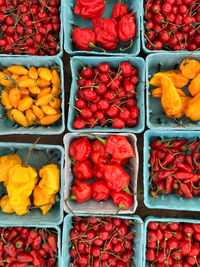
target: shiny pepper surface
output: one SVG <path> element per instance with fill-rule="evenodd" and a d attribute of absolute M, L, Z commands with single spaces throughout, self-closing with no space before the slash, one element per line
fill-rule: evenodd
<path fill-rule="evenodd" d="M 113 7 L 111 18 L 116 19 L 114 20 L 118 21 L 123 17 L 127 15 L 129 11 L 129 7 L 126 5 L 124 5 L 120 3 L 116 3 Z"/>
<path fill-rule="evenodd" d="M 96 37 L 96 42 L 106 49 L 112 51 L 110 50 L 114 50 L 117 46 L 117 22 L 113 19 L 107 19 L 99 17 L 92 19 L 93 26 Z"/>
<path fill-rule="evenodd" d="M 77 0 L 74 9 L 74 14 L 80 15 L 85 19 L 91 19 L 96 17 L 100 17 L 103 13 L 105 8 L 105 4 L 103 0 Z"/>
<path fill-rule="evenodd" d="M 125 209 L 125 210 L 129 209 L 133 202 L 133 197 L 131 195 L 124 191 L 118 192 L 112 191 L 111 196 L 115 205 L 121 209 Z"/>
<path fill-rule="evenodd" d="M 119 164 L 107 164 L 103 166 L 104 178 L 108 187 L 112 190 L 114 190 L 117 192 L 121 191 L 122 190 L 127 186 L 129 185 L 130 178 L 129 176 L 123 169 Z"/>
<path fill-rule="evenodd" d="M 194 121 L 199 120 L 200 120 L 200 93 L 198 93 L 195 97 L 190 100 L 189 101 L 187 105 L 187 109 L 185 111 L 185 115 L 189 118 Z"/>
<path fill-rule="evenodd" d="M 77 202 L 82 203 L 90 199 L 92 195 L 92 192 L 91 185 L 87 184 L 86 182 L 82 182 L 82 181 L 77 179 L 72 187 L 71 191 L 71 195 L 72 193 L 71 199 L 75 199 Z"/>
<path fill-rule="evenodd" d="M 182 73 L 186 78 L 190 79 L 194 79 L 200 72 L 200 63 L 196 60 L 192 60 L 187 58 L 183 60 L 180 66 L 180 69 Z"/>
<path fill-rule="evenodd" d="M 17 164 L 21 164 L 21 159 L 18 154 L 7 154 L 9 155 L 2 156 L 0 159 L 0 171 L 1 169 L 0 176 L 0 182 L 5 181 L 8 179 L 8 173 L 9 169 Z"/>
<path fill-rule="evenodd" d="M 86 28 L 82 29 L 77 27 L 77 28 L 74 29 L 72 33 L 72 39 L 77 49 L 81 50 L 90 51 L 95 47 L 96 41 L 95 35 L 94 31 L 88 28 Z"/>
<path fill-rule="evenodd" d="M 69 147 L 69 153 L 71 157 L 75 160 L 80 161 L 84 161 L 88 159 L 90 155 L 92 148 L 90 142 L 87 137 L 82 137 L 84 138 L 75 139 L 77 140 L 73 141 Z"/>
<path fill-rule="evenodd" d="M 92 190 L 92 196 L 94 200 L 99 201 L 106 200 L 108 199 L 110 194 L 110 190 L 107 186 L 104 180 L 96 180 L 98 181 L 94 181 L 91 186 Z"/>
<path fill-rule="evenodd" d="M 75 163 L 73 167 L 73 172 L 76 178 L 80 179 L 81 180 L 89 180 L 93 178 L 92 165 L 92 164 L 89 160 L 85 160 L 87 161 L 77 162 Z"/>
<path fill-rule="evenodd" d="M 118 36 L 121 41 L 127 41 L 135 37 L 136 33 L 135 17 L 134 16 L 135 12 L 133 12 L 123 17 L 122 18 L 119 22 L 118 27 Z"/>
<path fill-rule="evenodd" d="M 39 174 L 42 179 L 41 180 L 39 183 L 39 187 L 43 189 L 43 192 L 49 195 L 55 194 L 59 191 L 60 187 L 60 171 L 57 165 L 53 164 L 52 164 L 44 166 L 41 170 L 40 168 Z"/>

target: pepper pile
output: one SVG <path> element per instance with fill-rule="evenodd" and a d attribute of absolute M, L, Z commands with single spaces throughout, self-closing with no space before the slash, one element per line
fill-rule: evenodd
<path fill-rule="evenodd" d="M 125 267 L 134 266 L 134 252 L 133 252 L 135 232 L 134 231 L 134 226 L 135 222 L 132 220 L 116 218 L 106 217 L 73 217 L 73 227 L 70 233 L 70 242 L 71 246 L 70 250 L 71 260 L 71 264 L 73 267 L 86 266 L 93 266 L 97 267 L 101 266 L 103 267 L 112 266 Z"/>
<path fill-rule="evenodd" d="M 41 178 L 38 184 L 38 174 L 35 168 L 29 166 L 26 162 L 22 166 L 22 161 L 18 154 L 9 154 L 4 156 L 0 157 L 0 167 L 1 171 L 0 178 L 0 182 L 4 182 L 4 186 L 5 186 L 7 190 L 7 194 L 2 197 L 0 201 L 0 207 L 4 213 L 15 213 L 20 216 L 28 213 L 31 202 L 29 198 L 33 192 L 34 201 L 34 205 L 40 208 L 44 216 L 50 210 L 53 204 L 55 204 L 56 199 L 55 194 L 59 191 L 60 171 L 56 165 L 52 164 L 44 166 L 40 169 L 39 174 Z"/>
<path fill-rule="evenodd" d="M 179 140 L 175 138 L 172 140 L 166 140 L 156 139 L 150 143 L 151 150 L 150 155 L 149 163 L 151 164 L 150 179 L 150 184 L 152 188 L 150 192 L 151 197 L 156 197 L 160 194 L 170 194 L 176 191 L 179 196 L 184 196 L 187 198 L 192 198 L 195 196 L 199 196 L 200 192 L 200 154 L 199 150 L 200 146 L 200 141 L 199 139 L 188 142 L 188 139 Z"/>
<path fill-rule="evenodd" d="M 171 70 L 165 72 L 161 72 L 157 73 L 153 76 L 149 82 L 149 84 L 158 87 L 150 92 L 152 96 L 157 98 L 161 98 L 161 103 L 165 113 L 168 118 L 179 118 L 185 115 L 187 117 L 193 121 L 200 120 L 200 108 L 199 110 L 200 102 L 200 63 L 196 60 L 186 58 L 182 61 L 179 69 Z M 186 86 L 187 84 L 188 86 L 187 88 L 190 96 L 186 95 L 184 91 L 180 89 Z"/>
<path fill-rule="evenodd" d="M 200 20 L 200 12 L 199 1 L 189 0 L 145 0 L 144 3 L 144 19 L 147 21 L 144 25 L 146 31 L 144 35 L 147 40 L 146 48 L 150 50 L 162 50 L 160 49 L 176 51 L 181 50 L 187 50 L 192 51 L 199 50 L 200 46 L 200 28 L 199 24 Z"/>
<path fill-rule="evenodd" d="M 55 235 L 55 229 L 32 228 L 18 227 L 0 227 L 1 240 L 0 241 L 0 266 L 11 267 L 24 267 L 28 266 L 49 267 L 57 267 L 57 255 L 58 251 L 57 242 L 57 232 Z"/>
<path fill-rule="evenodd" d="M 18 0 L 0 0 L 0 54 L 15 54 L 20 55 L 22 54 L 46 56 L 45 55 L 55 56 L 59 52 L 60 48 L 58 44 L 59 42 L 60 21 L 59 14 L 60 0 L 34 0 L 30 1 Z"/>
<path fill-rule="evenodd" d="M 176 267 L 196 267 L 200 266 L 200 224 L 194 223 L 189 223 L 165 222 L 151 221 L 148 225 L 148 230 L 146 238 L 147 239 L 146 252 L 146 261 L 148 261 L 148 267 L 165 267 L 169 266 Z"/>
<path fill-rule="evenodd" d="M 135 12 L 129 13 L 129 7 L 123 3 L 118 3 L 113 6 L 111 18 L 108 19 L 100 17 L 104 12 L 105 6 L 105 2 L 102 0 L 84 1 L 86 0 L 77 0 L 74 9 L 74 14 L 80 15 L 84 19 L 92 20 L 93 27 L 94 31 L 92 29 L 86 28 L 82 29 L 78 27 L 73 30 L 72 35 L 72 39 L 76 48 L 82 50 L 90 51 L 95 48 L 105 51 L 105 49 L 109 51 L 115 50 L 118 44 L 122 42 L 131 41 L 127 48 L 121 49 L 120 47 L 120 51 L 124 51 L 132 46 L 133 42 L 133 38 L 135 37 L 136 33 L 135 16 L 134 18 Z M 102 46 L 104 49 L 98 47 L 96 47 L 96 43 Z"/>
<path fill-rule="evenodd" d="M 7 111 L 7 117 L 14 122 L 16 122 L 24 127 L 32 126 L 37 124 L 42 125 L 48 125 L 52 124 L 58 120 L 61 116 L 61 112 L 60 108 L 61 104 L 61 98 L 59 97 L 60 91 L 60 84 L 61 84 L 58 72 L 55 68 L 50 69 L 43 67 L 37 69 L 33 66 L 28 69 L 22 66 L 16 65 L 11 66 L 3 69 L 0 73 L 0 85 L 4 86 L 1 92 L 1 102 Z"/>
<path fill-rule="evenodd" d="M 118 70 L 112 69 L 108 63 L 101 63 L 96 67 L 84 66 L 78 73 L 79 78 L 77 82 L 79 88 L 77 93 L 75 106 L 74 108 L 77 112 L 77 116 L 73 124 L 73 129 L 82 129 L 86 127 L 91 128 L 95 127 L 96 125 L 105 126 L 111 126 L 114 128 L 120 129 L 126 127 L 135 127 L 138 123 L 138 119 L 139 111 L 137 107 L 136 96 L 136 86 L 139 81 L 137 68 L 126 62 L 122 62 L 119 66 Z"/>
<path fill-rule="evenodd" d="M 135 154 L 131 145 L 124 136 L 118 136 L 110 135 L 107 140 L 97 137 L 97 139 L 91 142 L 87 137 L 78 138 L 71 143 L 69 147 L 69 154 L 74 164 L 72 170 L 76 179 L 71 189 L 71 196 L 70 200 L 75 200 L 80 203 L 87 201 L 92 198 L 97 201 L 107 200 L 111 196 L 115 205 L 120 209 L 128 209 L 133 203 L 133 197 L 128 187 L 130 182 L 130 176 L 124 171 L 123 166 L 127 165 L 129 157 L 135 157 Z M 89 184 L 85 181 L 90 181 L 95 178 L 96 177 L 95 181 Z"/>

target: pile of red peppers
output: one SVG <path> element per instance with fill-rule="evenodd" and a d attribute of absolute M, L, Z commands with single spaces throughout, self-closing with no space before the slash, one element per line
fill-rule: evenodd
<path fill-rule="evenodd" d="M 106 200 L 111 196 L 114 203 L 119 209 L 129 209 L 133 202 L 133 195 L 129 187 L 130 181 L 130 177 L 123 167 L 128 164 L 128 159 L 135 156 L 135 154 L 131 144 L 129 142 L 124 136 L 116 135 L 110 135 L 107 139 L 103 139 L 97 136 L 95 140 L 91 141 L 85 136 L 74 140 L 69 147 L 69 154 L 73 165 L 72 169 L 75 179 L 74 183 L 71 189 L 71 195 L 70 200 L 75 200 L 80 203 L 87 201 L 92 198 L 96 201 L 101 201 Z M 95 177 L 96 179 L 92 181 Z"/>
<path fill-rule="evenodd" d="M 184 196 L 187 198 L 192 198 L 200 195 L 200 150 L 199 152 L 200 144 L 200 140 L 195 140 L 188 142 L 188 139 L 179 140 L 175 138 L 166 140 L 156 139 L 150 143 L 151 150 L 150 155 L 149 163 L 151 164 L 150 179 L 150 186 L 151 184 L 150 195 L 153 197 L 158 197 L 158 194 L 170 194 L 176 192 L 180 196 Z"/>
<path fill-rule="evenodd" d="M 95 48 L 97 49 L 103 47 L 103 51 L 105 52 L 105 50 L 111 51 L 116 49 L 119 43 L 130 41 L 130 43 L 127 48 L 119 49 L 123 51 L 130 48 L 133 43 L 133 39 L 136 35 L 135 12 L 129 13 L 129 7 L 122 3 L 117 3 L 113 6 L 111 18 L 103 18 L 100 16 L 104 13 L 105 7 L 105 1 L 101 0 L 95 0 L 91 1 L 83 0 L 77 0 L 74 9 L 74 14 L 79 15 L 83 18 L 92 21 L 93 26 L 93 30 L 88 28 L 83 29 L 78 27 L 73 30 L 72 35 L 72 39 L 76 48 L 80 50 L 90 51 Z M 96 47 L 96 44 L 100 45 L 101 47 Z"/>

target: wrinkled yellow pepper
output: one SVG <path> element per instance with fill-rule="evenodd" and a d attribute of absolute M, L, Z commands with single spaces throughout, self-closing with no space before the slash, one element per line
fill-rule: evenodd
<path fill-rule="evenodd" d="M 0 157 L 0 182 L 5 181 L 8 179 L 8 173 L 9 169 L 18 164 L 22 164 L 20 163 L 22 162 L 20 156 L 17 154 L 10 154 Z"/>
<path fill-rule="evenodd" d="M 6 213 L 14 213 L 15 211 L 12 206 L 10 202 L 9 197 L 8 195 L 5 195 L 1 198 L 0 202 L 0 206 L 3 212 Z"/>
<path fill-rule="evenodd" d="M 25 196 L 26 195 L 21 195 L 19 196 L 15 195 L 11 200 L 10 198 L 10 202 L 12 206 L 12 207 L 15 211 L 16 214 L 20 216 L 27 214 L 29 211 L 28 207 L 31 205 L 31 201 L 30 201 L 29 197 Z"/>
<path fill-rule="evenodd" d="M 191 95 L 193 96 L 197 95 L 200 91 L 200 72 L 191 82 L 189 86 L 188 85 L 188 89 Z"/>
<path fill-rule="evenodd" d="M 181 62 L 180 69 L 184 77 L 188 78 L 189 79 L 194 79 L 200 72 L 200 63 L 196 60 L 192 60 L 187 58 L 185 59 Z"/>
<path fill-rule="evenodd" d="M 42 178 L 40 182 L 39 183 L 39 187 L 42 188 L 45 193 L 50 195 L 55 194 L 59 191 L 60 185 L 60 171 L 57 165 L 53 164 L 51 164 L 43 167 L 39 172 L 39 176 Z"/>
<path fill-rule="evenodd" d="M 158 87 L 158 88 L 153 89 L 151 92 L 152 97 L 157 98 L 161 98 L 162 96 L 162 87 Z M 181 89 L 177 88 L 176 88 L 178 93 L 180 97 L 186 97 L 186 95 Z"/>
<path fill-rule="evenodd" d="M 188 102 L 187 109 L 185 111 L 185 115 L 189 118 L 194 121 L 200 120 L 200 93 L 197 94 L 197 95 Z"/>

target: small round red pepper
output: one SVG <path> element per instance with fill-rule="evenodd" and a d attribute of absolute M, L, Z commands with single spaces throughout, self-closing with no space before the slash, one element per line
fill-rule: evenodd
<path fill-rule="evenodd" d="M 86 0 L 77 0 L 74 9 L 74 14 L 80 15 L 85 19 L 91 19 L 96 17 L 100 17 L 104 12 L 105 6 L 105 4 L 103 0 L 94 0 L 90 1 Z"/>
<path fill-rule="evenodd" d="M 80 203 L 82 203 L 90 199 L 92 195 L 91 185 L 87 184 L 86 182 L 82 182 L 82 181 L 77 179 L 75 182 L 76 183 L 72 186 L 71 193 L 72 194 L 70 199 L 73 199 Z"/>
<path fill-rule="evenodd" d="M 113 200 L 115 205 L 120 209 L 124 209 L 126 210 L 130 208 L 133 202 L 133 198 L 132 195 L 131 195 L 124 191 L 118 192 L 112 191 L 111 194 L 111 196 Z"/>
<path fill-rule="evenodd" d="M 69 147 L 69 153 L 71 157 L 75 160 L 80 161 L 84 161 L 88 159 L 90 155 L 92 149 L 91 146 L 90 142 L 87 137 L 82 137 L 84 138 L 75 139 L 77 140 L 73 141 Z"/>
<path fill-rule="evenodd" d="M 118 25 L 118 36 L 121 41 L 128 41 L 133 38 L 135 37 L 136 33 L 136 29 L 135 20 L 134 16 L 135 12 L 133 12 L 123 17 L 122 18 L 119 22 Z"/>
<path fill-rule="evenodd" d="M 74 29 L 72 33 L 72 39 L 77 49 L 82 50 L 90 51 L 95 47 L 96 41 L 95 34 L 93 30 L 88 28 L 86 28 L 82 29 L 77 27 L 77 28 Z"/>
<path fill-rule="evenodd" d="M 116 3 L 113 7 L 111 18 L 116 19 L 114 20 L 118 21 L 123 17 L 127 15 L 129 11 L 129 7 L 126 5 L 120 3 Z"/>
<path fill-rule="evenodd" d="M 104 180 L 97 180 L 99 181 L 95 181 L 91 184 L 92 192 L 92 196 L 94 200 L 99 201 L 106 200 L 108 199 L 110 194 L 110 190 L 107 186 Z"/>
<path fill-rule="evenodd" d="M 81 180 L 89 180 L 93 178 L 92 165 L 92 163 L 88 160 L 84 161 L 77 161 L 73 167 L 73 172 L 76 178 L 80 179 Z"/>

